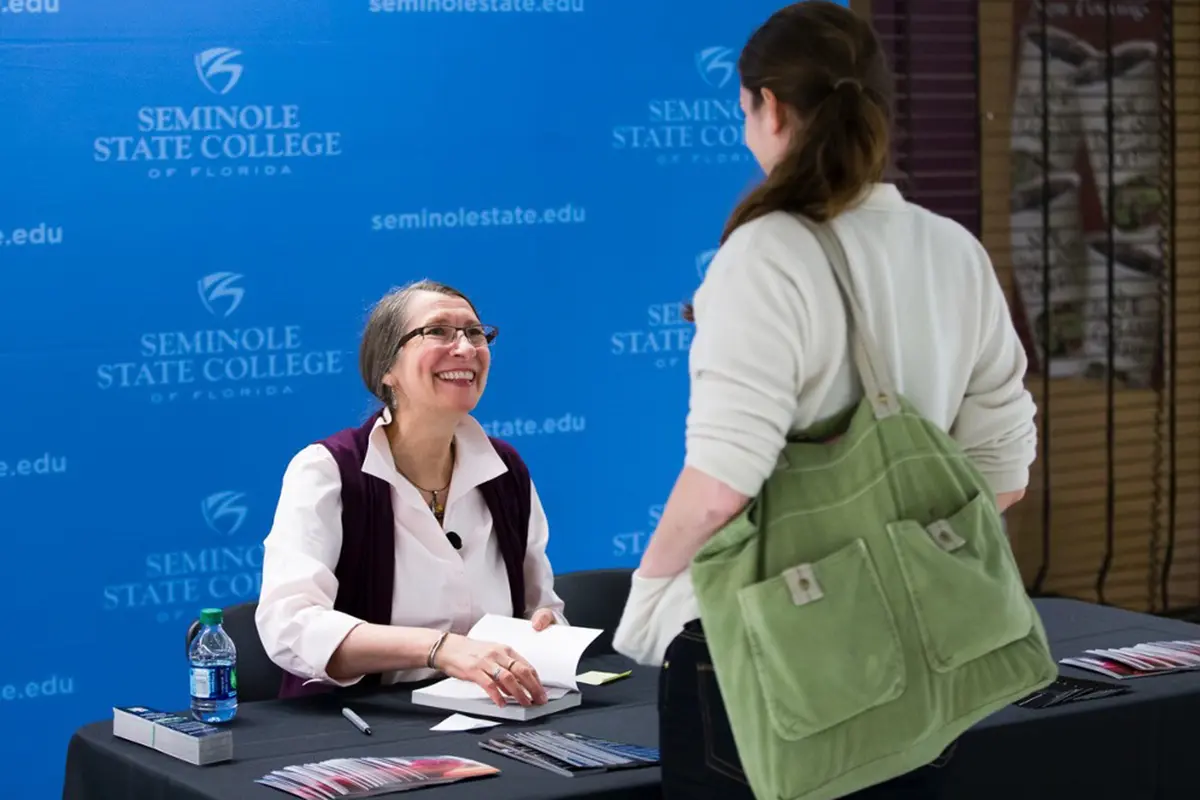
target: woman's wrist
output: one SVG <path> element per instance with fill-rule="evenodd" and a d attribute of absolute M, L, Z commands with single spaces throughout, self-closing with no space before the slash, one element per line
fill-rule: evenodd
<path fill-rule="evenodd" d="M 326 669 L 332 678 L 343 680 L 367 674 L 400 670 L 404 671 L 427 668 L 433 654 L 440 663 L 445 641 L 450 635 L 437 628 L 408 627 L 372 624 L 360 624 L 351 630 L 333 654 Z M 437 654 L 433 652 L 439 640 L 443 640 Z"/>
<path fill-rule="evenodd" d="M 395 642 L 395 651 L 404 663 L 403 669 L 420 669 L 428 667 L 436 646 L 440 654 L 439 640 L 444 647 L 444 638 L 448 638 L 447 632 L 437 628 L 389 626 Z"/>
<path fill-rule="evenodd" d="M 435 627 L 410 627 L 394 625 L 380 626 L 387 643 L 383 646 L 390 654 L 390 660 L 397 662 L 387 669 L 425 669 L 430 661 L 430 653 L 443 632 Z"/>
<path fill-rule="evenodd" d="M 429 648 L 425 666 L 429 669 L 440 670 L 438 658 L 446 642 L 451 635 L 449 631 L 439 632 L 434 631 L 439 634 Z"/>

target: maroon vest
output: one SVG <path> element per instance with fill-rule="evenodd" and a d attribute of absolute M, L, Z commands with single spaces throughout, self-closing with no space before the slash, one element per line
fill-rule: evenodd
<path fill-rule="evenodd" d="M 390 484 L 361 470 L 378 412 L 361 427 L 345 429 L 320 442 L 333 456 L 340 470 L 343 532 L 341 549 L 335 573 L 339 585 L 333 608 L 372 624 L 391 625 L 395 572 L 395 529 Z M 531 483 L 528 469 L 514 448 L 499 439 L 489 439 L 508 470 L 478 487 L 492 515 L 493 529 L 507 572 L 514 617 L 525 616 L 524 564 L 531 507 Z M 285 698 L 331 691 L 333 685 L 316 682 L 304 686 L 303 679 L 285 671 L 279 696 Z M 367 675 L 358 685 L 379 685 L 380 674 Z"/>

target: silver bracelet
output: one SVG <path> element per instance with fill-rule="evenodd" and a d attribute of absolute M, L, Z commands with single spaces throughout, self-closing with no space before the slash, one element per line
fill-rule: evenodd
<path fill-rule="evenodd" d="M 439 650 L 449 635 L 449 631 L 444 631 L 431 648 L 427 660 L 427 668 L 436 670 L 435 661 L 436 656 Z"/>

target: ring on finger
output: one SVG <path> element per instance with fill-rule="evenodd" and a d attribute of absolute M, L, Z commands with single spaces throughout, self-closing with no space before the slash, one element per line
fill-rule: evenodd
<path fill-rule="evenodd" d="M 517 663 L 517 659 L 513 658 L 509 663 L 507 667 L 505 668 L 511 671 L 513 666 Z"/>
<path fill-rule="evenodd" d="M 491 676 L 494 682 L 499 683 L 500 681 L 500 675 L 503 669 L 501 666 L 497 666 L 491 674 Z"/>

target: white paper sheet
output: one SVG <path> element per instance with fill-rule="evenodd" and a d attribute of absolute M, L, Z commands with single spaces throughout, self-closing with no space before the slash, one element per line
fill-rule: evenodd
<path fill-rule="evenodd" d="M 498 615 L 488 614 L 479 620 L 467 635 L 473 640 L 498 642 L 511 647 L 536 669 L 544 686 L 564 688 L 577 691 L 576 673 L 582 653 L 602 631 L 598 629 L 574 627 L 567 625 L 552 625 L 541 631 L 534 631 L 531 621 Z"/>
<path fill-rule="evenodd" d="M 579 661 L 585 649 L 602 631 L 598 629 L 576 627 L 555 624 L 541 631 L 534 631 L 531 621 L 489 614 L 484 616 L 468 633 L 469 638 L 505 644 L 519 654 L 535 668 L 550 700 L 562 697 L 571 691 L 579 691 L 576 676 Z M 459 699 L 488 699 L 486 692 L 474 683 L 457 679 L 445 679 L 423 690 L 428 694 Z"/>
<path fill-rule="evenodd" d="M 434 731 L 465 731 L 498 725 L 501 721 L 480 719 L 461 714 L 454 714 L 430 728 Z"/>

